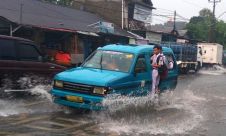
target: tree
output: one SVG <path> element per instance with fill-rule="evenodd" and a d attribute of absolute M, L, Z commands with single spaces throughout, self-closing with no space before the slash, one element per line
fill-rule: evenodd
<path fill-rule="evenodd" d="M 191 39 L 195 39 L 201 41 L 208 41 L 209 27 L 211 24 L 211 20 L 208 18 L 200 16 L 196 17 L 193 17 L 191 18 L 189 23 L 186 25 L 187 31 L 188 29 L 187 34 Z"/>
<path fill-rule="evenodd" d="M 203 9 L 199 12 L 199 16 L 201 17 L 205 17 L 210 18 L 214 15 L 213 14 L 210 9 L 205 8 Z"/>
<path fill-rule="evenodd" d="M 226 48 L 226 23 L 222 21 L 218 21 L 216 25 L 216 40 L 217 42 L 223 44 Z"/>
<path fill-rule="evenodd" d="M 187 35 L 190 37 L 188 38 L 195 39 L 201 41 L 208 41 L 209 34 L 211 26 L 213 25 L 211 20 L 212 20 L 213 15 L 211 11 L 211 10 L 204 8 L 206 9 L 202 9 L 199 13 L 199 16 L 195 16 L 191 18 L 189 22 L 186 26 L 187 30 Z M 216 42 L 222 44 L 226 46 L 226 23 L 222 21 L 218 21 L 217 19 L 216 24 Z"/>

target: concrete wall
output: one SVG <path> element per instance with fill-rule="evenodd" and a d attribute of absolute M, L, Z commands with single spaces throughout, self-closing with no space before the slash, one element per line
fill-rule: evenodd
<path fill-rule="evenodd" d="M 109 22 L 111 22 L 121 27 L 122 25 L 122 0 L 74 0 L 73 5 L 76 9 L 78 9 L 94 13 L 102 17 Z M 124 26 L 123 28 L 128 29 L 129 27 L 128 13 L 129 11 L 129 3 L 138 2 L 144 4 L 144 1 L 146 0 L 124 0 L 124 9 L 123 7 L 124 13 L 123 18 L 124 24 L 123 22 Z M 131 29 L 136 27 L 136 25 L 139 29 L 139 26 L 143 26 L 142 22 L 140 25 L 138 21 L 133 20 L 131 23 L 134 24 L 132 25 L 130 24 Z"/>
<path fill-rule="evenodd" d="M 97 14 L 102 17 L 106 20 L 115 24 L 121 27 L 122 23 L 122 0 L 74 0 L 73 6 L 77 9 L 78 9 L 90 12 Z M 128 4 L 129 2 L 133 2 L 133 0 L 124 0 L 124 28 L 128 28 Z M 141 0 L 135 0 L 138 1 L 143 1 Z"/>
<path fill-rule="evenodd" d="M 114 1 L 96 0 L 75 0 L 73 4 L 74 7 L 78 9 L 83 10 L 97 14 L 103 17 L 103 18 L 120 26 L 121 24 L 121 17 L 122 19 L 121 12 L 121 2 Z"/>

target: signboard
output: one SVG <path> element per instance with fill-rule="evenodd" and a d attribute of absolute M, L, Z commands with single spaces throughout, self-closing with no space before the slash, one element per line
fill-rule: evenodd
<path fill-rule="evenodd" d="M 185 39 L 177 39 L 177 41 L 175 42 L 180 43 L 188 43 L 189 41 Z"/>
<path fill-rule="evenodd" d="M 146 35 L 146 39 L 148 39 L 150 43 L 161 43 L 162 39 L 162 34 L 157 33 L 147 32 Z"/>
<path fill-rule="evenodd" d="M 107 33 L 114 33 L 114 24 L 113 23 L 105 22 L 100 21 L 99 24 L 99 26 L 100 32 Z"/>
<path fill-rule="evenodd" d="M 147 23 L 151 23 L 152 9 L 141 5 L 135 4 L 134 9 L 133 19 L 136 20 Z"/>
<path fill-rule="evenodd" d="M 147 45 L 148 44 L 148 40 L 144 39 L 136 39 L 130 38 L 129 40 L 129 44 L 134 44 L 143 45 Z"/>
<path fill-rule="evenodd" d="M 132 38 L 129 39 L 129 44 L 136 44 L 136 40 Z"/>
<path fill-rule="evenodd" d="M 142 39 L 137 39 L 136 42 L 136 44 L 141 45 L 147 45 L 148 44 L 148 40 Z"/>

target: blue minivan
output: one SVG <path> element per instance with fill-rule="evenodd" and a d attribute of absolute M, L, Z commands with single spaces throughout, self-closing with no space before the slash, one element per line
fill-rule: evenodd
<path fill-rule="evenodd" d="M 68 70 L 60 73 L 55 76 L 54 81 L 53 88 L 51 92 L 55 103 L 66 106 L 78 108 L 88 109 L 95 110 L 99 110 L 103 108 L 102 101 L 108 96 L 112 94 L 123 95 L 135 96 L 139 96 L 148 95 L 150 90 L 152 81 L 151 77 L 152 69 L 150 62 L 150 58 L 152 54 L 153 50 L 153 45 L 125 45 L 113 44 L 98 48 L 94 53 L 89 56 L 83 64 L 79 67 Z M 168 77 L 161 82 L 160 89 L 162 93 L 166 90 L 172 90 L 176 88 L 178 75 L 178 70 L 173 52 L 170 48 L 163 47 L 163 52 L 166 57 L 166 63 L 169 59 L 174 61 L 174 66 L 168 72 Z"/>

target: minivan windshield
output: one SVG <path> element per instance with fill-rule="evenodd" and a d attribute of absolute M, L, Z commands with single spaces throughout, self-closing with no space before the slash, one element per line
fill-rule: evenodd
<path fill-rule="evenodd" d="M 97 50 L 97 51 L 90 56 L 85 62 L 83 65 L 83 67 L 86 67 L 99 69 L 108 70 L 124 72 L 129 72 L 129 70 L 131 66 L 134 56 L 133 54 L 129 53 L 120 52 L 112 51 Z"/>

